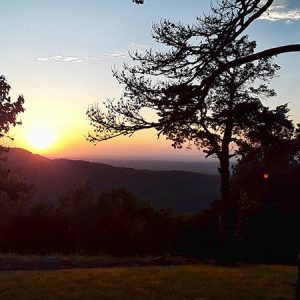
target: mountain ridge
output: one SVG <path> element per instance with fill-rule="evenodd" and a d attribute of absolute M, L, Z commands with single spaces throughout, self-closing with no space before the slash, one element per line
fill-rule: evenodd
<path fill-rule="evenodd" d="M 209 207 L 212 201 L 217 198 L 219 189 L 219 176 L 203 174 L 185 171 L 163 171 L 137 170 L 133 168 L 123 167 L 117 167 L 106 164 L 81 160 L 74 160 L 62 158 L 52 159 L 47 158 L 20 148 L 13 148 L 4 156 L 7 156 L 7 166 L 17 173 L 27 181 L 35 184 L 37 189 L 36 199 L 56 204 L 60 195 L 68 188 L 89 182 L 97 193 L 116 188 L 125 188 L 138 196 L 144 200 L 148 201 L 156 208 L 173 207 L 176 212 L 197 212 Z"/>

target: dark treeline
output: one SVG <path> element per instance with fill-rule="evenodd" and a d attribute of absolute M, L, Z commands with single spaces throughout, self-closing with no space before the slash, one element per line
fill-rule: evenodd
<path fill-rule="evenodd" d="M 14 187 L 6 190 L 2 188 L 0 200 L 0 251 L 31 254 L 45 254 L 56 253 L 105 254 L 121 256 L 150 255 L 176 255 L 206 259 L 215 259 L 219 253 L 219 223 L 220 203 L 216 200 L 210 209 L 197 214 L 174 215 L 171 209 L 157 210 L 128 191 L 123 189 L 112 190 L 96 195 L 89 183 L 70 188 L 61 196 L 57 207 L 52 207 L 44 202 L 31 202 L 31 196 L 34 192 L 34 187 L 22 182 L 17 176 L 2 168 L 7 182 L 1 182 L 2 186 Z M 233 209 L 234 243 L 232 243 L 232 254 L 235 260 L 240 261 L 278 263 L 294 263 L 300 240 L 300 210 L 298 181 L 300 170 L 298 163 L 285 169 L 277 164 L 268 168 L 268 178 L 262 178 L 265 170 L 258 160 L 251 162 L 247 158 L 235 169 L 232 180 L 232 194 L 235 200 Z"/>

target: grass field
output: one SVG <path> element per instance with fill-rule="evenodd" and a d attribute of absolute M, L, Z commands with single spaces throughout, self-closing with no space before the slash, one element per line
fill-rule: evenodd
<path fill-rule="evenodd" d="M 186 266 L 119 268 L 78 269 L 47 271 L 22 271 L 0 272 L 0 299 L 6 300 L 17 299 L 27 300 L 32 299 L 38 300 L 49 299 L 81 299 L 85 300 L 96 299 L 132 300 L 137 299 L 164 299 L 169 300 L 173 299 L 184 300 L 191 299 L 195 300 L 214 299 L 218 300 L 247 299 L 293 299 L 293 284 L 296 278 L 296 268 L 285 266 L 244 266 L 228 268 L 206 265 L 188 265 Z"/>

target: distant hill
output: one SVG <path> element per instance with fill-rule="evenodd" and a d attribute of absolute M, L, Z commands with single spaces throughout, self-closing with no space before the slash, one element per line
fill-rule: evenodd
<path fill-rule="evenodd" d="M 153 206 L 160 208 L 165 207 L 173 207 L 176 212 L 197 212 L 209 207 L 211 202 L 217 197 L 219 188 L 219 176 L 181 171 L 160 171 L 138 170 L 130 168 L 118 167 L 114 167 L 110 165 L 79 160 L 59 159 L 48 159 L 44 157 L 19 148 L 13 148 L 6 155 L 8 159 L 7 163 L 8 167 L 14 170 L 27 181 L 35 183 L 37 190 L 36 198 L 41 200 L 50 202 L 55 204 L 59 196 L 69 187 L 76 185 L 82 184 L 89 181 L 97 193 L 107 190 L 117 188 L 126 188 L 143 199 L 151 202 Z"/>
<path fill-rule="evenodd" d="M 129 159 L 92 159 L 91 161 L 108 164 L 113 166 L 120 167 L 127 167 L 137 169 L 143 169 L 159 171 L 166 171 L 173 170 L 193 172 L 204 174 L 216 175 L 220 174 L 218 173 L 219 161 L 177 161 L 155 160 L 135 159 L 137 160 Z"/>

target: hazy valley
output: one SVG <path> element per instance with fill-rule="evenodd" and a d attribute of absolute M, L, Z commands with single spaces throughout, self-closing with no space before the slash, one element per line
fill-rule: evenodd
<path fill-rule="evenodd" d="M 197 212 L 210 207 L 211 202 L 218 196 L 219 186 L 219 176 L 215 175 L 184 171 L 171 171 L 172 168 L 184 167 L 184 163 L 168 162 L 155 164 L 148 162 L 150 169 L 150 164 L 156 168 L 166 168 L 168 171 L 161 171 L 139 170 L 133 168 L 117 167 L 106 164 L 79 160 L 59 159 L 49 159 L 42 156 L 33 154 L 23 149 L 13 148 L 6 154 L 8 167 L 15 171 L 26 180 L 35 184 L 37 191 L 35 197 L 38 200 L 46 201 L 55 204 L 59 196 L 68 188 L 89 182 L 97 193 L 108 190 L 118 188 L 125 188 L 132 192 L 144 200 L 148 201 L 154 206 L 158 208 L 172 207 L 176 212 Z M 216 166 L 214 163 L 203 163 L 203 169 L 208 173 L 213 173 Z M 147 168 L 147 162 L 136 162 L 135 167 L 140 169 Z M 191 163 L 186 163 L 186 168 L 194 168 L 201 169 L 201 163 L 196 163 L 196 166 Z M 132 161 L 126 162 L 132 165 Z"/>

